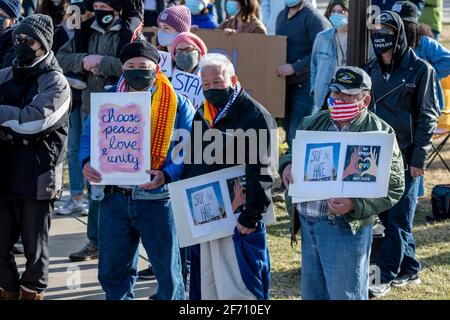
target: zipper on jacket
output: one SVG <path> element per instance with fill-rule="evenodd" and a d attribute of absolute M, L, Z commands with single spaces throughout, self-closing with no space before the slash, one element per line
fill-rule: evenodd
<path fill-rule="evenodd" d="M 414 140 L 413 137 L 414 133 L 412 132 L 414 131 L 413 128 L 413 121 L 412 116 L 413 115 L 409 114 L 410 122 L 409 120 L 410 126 L 410 141 L 412 145 L 414 141 L 412 140 Z"/>
<path fill-rule="evenodd" d="M 375 101 L 375 103 L 379 102 L 380 101 L 388 96 L 401 87 L 406 85 L 406 82 L 404 82 L 387 93 L 380 98 Z"/>

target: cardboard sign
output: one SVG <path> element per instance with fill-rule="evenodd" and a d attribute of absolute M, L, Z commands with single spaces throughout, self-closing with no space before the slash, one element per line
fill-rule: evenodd
<path fill-rule="evenodd" d="M 149 176 L 146 172 L 150 167 L 150 123 L 151 93 L 91 93 L 91 166 L 102 174 L 101 185 L 138 185 L 149 181 Z"/>
<path fill-rule="evenodd" d="M 293 148 L 292 171 L 294 183 L 289 186 L 289 195 L 293 197 L 293 203 L 322 200 L 336 197 L 343 198 L 377 198 L 387 196 L 394 141 L 394 135 L 381 132 L 363 132 L 359 133 L 347 132 L 333 132 L 303 131 L 299 130 L 293 142 Z"/>
<path fill-rule="evenodd" d="M 188 179 L 175 182 L 168 185 L 171 201 L 180 247 L 184 247 L 229 236 L 233 234 L 239 216 L 245 208 L 246 204 L 245 165 L 229 168 Z M 272 204 L 263 215 L 264 222 L 268 225 L 275 223 L 275 214 Z"/>
<path fill-rule="evenodd" d="M 286 58 L 287 38 L 284 36 L 269 36 L 258 34 L 239 33 L 228 36 L 222 31 L 218 30 L 210 30 L 200 29 L 195 32 L 205 43 L 209 53 L 221 53 L 229 57 L 233 64 L 237 74 L 244 89 L 254 98 L 259 102 L 274 116 L 280 118 L 284 118 L 285 102 L 285 91 L 286 89 L 285 78 L 277 77 L 276 72 L 277 67 L 286 63 Z M 157 28 L 144 28 L 143 33 L 149 41 L 156 45 Z"/>
<path fill-rule="evenodd" d="M 172 58 L 170 53 L 162 51 L 158 51 L 160 56 L 160 61 L 159 65 L 161 69 L 161 70 L 169 79 L 172 75 L 172 71 L 173 67 L 172 62 Z"/>
<path fill-rule="evenodd" d="M 203 104 L 205 98 L 204 97 L 202 87 L 201 77 L 175 69 L 172 75 L 172 85 L 175 91 L 179 93 L 189 99 L 193 105 L 196 110 Z"/>

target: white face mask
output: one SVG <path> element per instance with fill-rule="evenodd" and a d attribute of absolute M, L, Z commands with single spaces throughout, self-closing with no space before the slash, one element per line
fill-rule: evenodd
<path fill-rule="evenodd" d="M 55 6 L 59 6 L 62 2 L 64 0 L 51 0 L 54 5 Z"/>

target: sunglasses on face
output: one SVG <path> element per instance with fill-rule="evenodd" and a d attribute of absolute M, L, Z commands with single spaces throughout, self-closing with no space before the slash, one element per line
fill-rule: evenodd
<path fill-rule="evenodd" d="M 35 44 L 36 40 L 32 37 L 27 35 L 23 36 L 19 35 L 16 35 L 14 38 L 14 44 L 16 45 L 25 44 L 31 47 L 32 46 Z"/>
<path fill-rule="evenodd" d="M 375 29 L 371 31 L 372 33 L 373 34 L 388 35 L 392 35 L 395 33 L 391 30 L 386 28 L 381 28 L 383 29 Z"/>

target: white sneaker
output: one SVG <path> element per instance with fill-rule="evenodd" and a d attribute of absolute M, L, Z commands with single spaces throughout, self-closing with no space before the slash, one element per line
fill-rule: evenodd
<path fill-rule="evenodd" d="M 75 200 L 72 196 L 69 201 L 61 207 L 57 208 L 55 211 L 56 214 L 61 215 L 69 215 L 73 213 L 80 212 L 83 210 L 83 203 L 82 199 L 78 200 Z"/>

